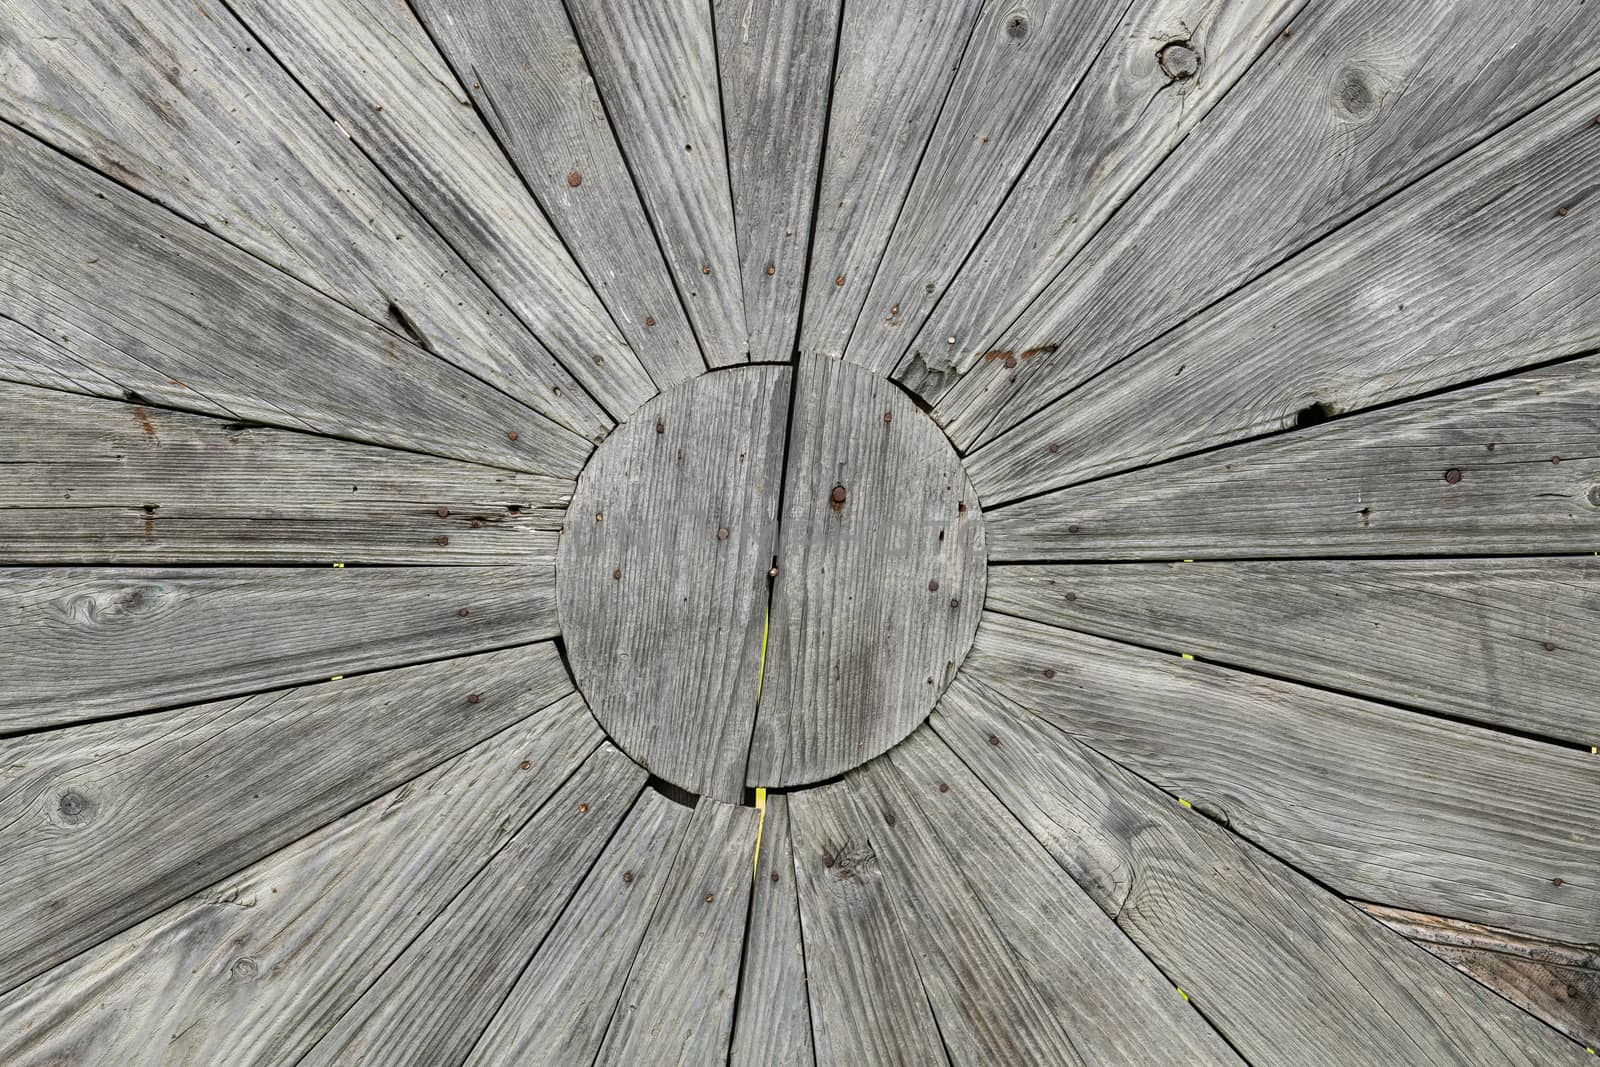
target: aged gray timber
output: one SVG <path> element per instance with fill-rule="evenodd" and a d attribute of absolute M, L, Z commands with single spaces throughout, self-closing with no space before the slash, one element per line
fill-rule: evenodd
<path fill-rule="evenodd" d="M 768 795 L 753 872 L 754 878 L 729 1063 L 731 1067 L 816 1067 L 814 1053 L 787 800 L 784 795 Z"/>
<path fill-rule="evenodd" d="M 0 880 L 0 908 L 10 918 L 0 936 L 0 989 L 7 989 L 312 831 L 548 705 L 570 689 L 553 646 L 542 644 L 294 689 L 290 691 L 53 731 L 0 742 L 0 851 L 9 858 Z"/>
<path fill-rule="evenodd" d="M 276 1064 L 296 1062 L 601 742 L 600 731 L 574 694 L 258 863 L 210 886 L 0 998 L 0 1055 L 7 1063 Z"/>
<path fill-rule="evenodd" d="M 1584 874 L 1600 863 L 1592 800 L 1596 764 L 1589 754 L 1373 703 L 1006 617 L 986 614 L 965 671 L 1096 750 L 1172 792 L 1343 895 L 1480 922 L 1552 940 L 1582 943 L 1600 926 L 1600 890 Z"/>

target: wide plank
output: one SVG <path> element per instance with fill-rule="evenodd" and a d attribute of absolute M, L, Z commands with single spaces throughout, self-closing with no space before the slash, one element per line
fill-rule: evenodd
<path fill-rule="evenodd" d="M 814 1067 L 815 1061 L 787 800 L 781 793 L 766 796 L 753 872 L 754 879 L 729 1060 L 730 1067 Z"/>

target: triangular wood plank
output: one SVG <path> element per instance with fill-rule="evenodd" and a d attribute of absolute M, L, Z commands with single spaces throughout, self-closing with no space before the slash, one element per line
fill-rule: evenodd
<path fill-rule="evenodd" d="M 766 799 L 754 869 L 754 880 L 729 1062 L 732 1067 L 814 1067 L 815 1061 L 787 802 L 785 795 L 771 794 Z"/>
<path fill-rule="evenodd" d="M 287 692 L 42 733 L 0 742 L 0 853 L 8 857 L 0 882 L 0 909 L 10 918 L 0 936 L 0 988 L 6 990 L 318 828 L 559 699 L 571 687 L 554 647 L 548 643 L 295 689 Z"/>
<path fill-rule="evenodd" d="M 1342 895 L 1481 922 L 1560 941 L 1589 941 L 1600 924 L 1600 888 L 1587 873 L 1600 867 L 1591 797 L 1600 767 L 1591 754 L 1040 625 L 987 614 L 963 671 L 1114 760 L 1189 802 Z"/>
<path fill-rule="evenodd" d="M 215 884 L 0 998 L 0 1057 L 8 1063 L 275 1064 L 296 1062 L 601 742 L 601 734 L 575 694 L 224 881 Z"/>
<path fill-rule="evenodd" d="M 1060 864 L 1085 886 L 1109 915 L 1251 1063 L 1320 1063 L 1335 1049 L 1340 1062 L 1381 1067 L 1397 1064 L 1533 1065 L 1577 1061 L 1583 1050 L 1458 974 L 1286 866 L 1003 699 L 963 679 L 954 685 L 933 717 L 934 726 Z"/>

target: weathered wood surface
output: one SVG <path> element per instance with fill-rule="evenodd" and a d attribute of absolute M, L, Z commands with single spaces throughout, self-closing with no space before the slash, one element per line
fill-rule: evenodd
<path fill-rule="evenodd" d="M 1574 1062 L 1581 1050 L 1505 1002 L 1474 985 L 1281 863 L 1004 699 L 962 678 L 952 688 L 932 717 L 933 726 L 961 757 L 944 756 L 956 769 L 968 765 L 1116 923 L 1250 1063 L 1318 1064 L 1335 1051 L 1341 1062 L 1382 1067 L 1402 1063 L 1499 1065 Z"/>
<path fill-rule="evenodd" d="M 911 400 L 889 382 L 839 360 L 803 354 L 798 364 L 771 611 L 765 678 L 749 752 L 748 785 L 783 786 L 823 779 L 860 764 L 906 736 L 923 718 L 969 648 L 983 596 L 984 534 L 978 501 L 950 445 Z"/>
<path fill-rule="evenodd" d="M 489 0 L 413 0 L 412 6 L 468 91 L 476 106 L 632 346 L 649 367 L 658 387 L 663 388 L 704 371 L 704 358 L 612 130 L 582 50 L 561 0 L 535 0 L 511 5 Z"/>
<path fill-rule="evenodd" d="M 188 219 L 470 372 L 589 439 L 604 433 L 611 421 L 433 229 L 233 16 L 227 5 L 211 0 L 91 0 L 67 7 L 47 0 L 21 0 L 9 5 L 8 61 L 0 81 L 0 115 Z M 90 243 L 75 247 L 102 255 L 101 277 L 114 269 L 111 257 Z M 87 285 L 66 287 L 81 298 L 97 290 Z M 118 298 L 139 286 L 124 275 Z"/>
<path fill-rule="evenodd" d="M 971 338 L 968 360 L 990 351 L 1056 346 L 1056 352 L 1013 367 L 981 362 L 936 404 L 936 415 L 963 449 L 989 439 L 1187 318 L 1494 133 L 1593 70 L 1592 41 L 1600 11 L 1561 0 L 1522 0 L 1498 6 L 1491 21 L 1477 4 L 1410 0 L 1347 0 L 1312 7 L 1293 21 L 1290 39 L 1250 71 L 1009 329 L 995 339 Z M 1394 302 L 1384 298 L 1376 305 L 1387 314 Z"/>
<path fill-rule="evenodd" d="M 601 733 L 575 695 L 482 743 L 234 876 L 215 883 L 0 998 L 0 1055 L 8 1064 L 91 1063 L 152 1064 L 275 1064 L 296 1062 L 601 742 Z"/>
<path fill-rule="evenodd" d="M 774 794 L 767 797 L 753 873 L 749 920 L 743 951 L 737 1008 L 728 1063 L 733 1067 L 816 1067 L 787 802 L 786 796 Z"/>
<path fill-rule="evenodd" d="M 997 612 L 1256 670 L 1365 696 L 1582 744 L 1600 744 L 1600 713 L 1591 696 L 1600 689 L 1600 639 L 1593 622 L 1600 614 L 1600 559 L 1590 556 L 1560 559 L 1401 561 L 1267 561 L 995 567 L 989 571 L 986 607 Z"/>
<path fill-rule="evenodd" d="M 556 555 L 556 537 L 573 482 L 178 412 L 143 404 L 114 402 L 0 383 L 0 454 L 10 460 L 0 492 L 0 561 L 9 564 L 104 564 L 331 563 L 547 565 Z"/>
<path fill-rule="evenodd" d="M 984 518 L 991 559 L 1041 561 L 1239 557 L 1591 553 L 1600 539 L 1600 494 L 1593 456 L 1600 455 L 1600 359 L 1589 356 L 1504 379 L 1044 495 L 988 511 Z"/>
<path fill-rule="evenodd" d="M 963 671 L 1197 808 L 1345 896 L 1476 921 L 1558 941 L 1585 942 L 1600 925 L 1600 889 L 1585 876 L 1600 860 L 1592 801 L 1596 769 L 1593 755 L 1404 710 L 988 613 Z"/>
<path fill-rule="evenodd" d="M 570 687 L 557 653 L 549 643 L 305 687 L 291 691 L 64 729 L 0 742 L 0 850 L 9 858 L 0 878 L 0 907 L 10 919 L 0 937 L 0 989 L 7 989 L 288 844 L 559 699 Z"/>
<path fill-rule="evenodd" d="M 353 1062 L 434 1065 L 463 1063 L 547 933 L 567 906 L 585 907 L 572 896 L 645 786 L 646 773 L 609 744 L 601 746 L 378 978 L 300 1063 L 310 1065 Z"/>

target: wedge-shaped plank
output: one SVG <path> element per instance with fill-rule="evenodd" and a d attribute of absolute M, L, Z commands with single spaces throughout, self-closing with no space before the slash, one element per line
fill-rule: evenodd
<path fill-rule="evenodd" d="M 1600 740 L 1600 714 L 1591 697 L 1600 687 L 1600 639 L 1592 622 L 1600 613 L 1600 561 L 1591 556 L 1565 559 L 1404 561 L 1273 561 L 996 567 L 989 571 L 987 606 L 993 610 L 1063 627 L 1198 656 L 1363 695 L 1591 746 Z"/>
<path fill-rule="evenodd" d="M 1346 896 L 1469 919 L 1564 942 L 1589 941 L 1600 924 L 1600 887 L 1586 874 L 1600 863 L 1591 799 L 1597 771 L 1593 755 L 1560 747 L 1001 616 L 986 615 L 965 671 L 1107 756 L 1206 811 L 1247 838 Z"/>
<path fill-rule="evenodd" d="M 506 3 L 498 0 L 416 0 L 412 5 L 525 181 L 633 347 L 650 368 L 659 388 L 692 377 L 706 368 L 698 344 L 614 136 L 584 56 L 561 0 Z"/>
<path fill-rule="evenodd" d="M 1539 1064 L 1577 1062 L 1583 1050 L 1449 968 L 1263 852 L 995 694 L 962 678 L 951 687 L 932 724 L 961 756 L 955 767 L 970 766 L 1063 867 L 1077 878 L 1116 922 L 1251 1063 L 1318 1063 L 1336 1048 L 1341 1062 L 1382 1067 L 1394 1064 Z"/>
<path fill-rule="evenodd" d="M 136 563 L 315 562 L 533 564 L 550 562 L 572 482 L 183 413 L 136 403 L 118 403 L 0 382 L 0 455 L 8 475 L 0 490 L 0 561 L 7 563 Z"/>
<path fill-rule="evenodd" d="M 611 421 L 444 241 L 219 0 L 92 0 L 68 7 L 48 0 L 21 0 L 9 5 L 8 62 L 0 80 L 0 116 L 379 323 L 383 323 L 589 439 L 603 435 Z M 117 278 L 112 259 L 91 242 L 72 247 L 75 259 L 101 254 L 100 277 Z M 121 289 L 135 288 L 142 279 L 123 277 Z"/>
<path fill-rule="evenodd" d="M 963 355 L 970 361 L 987 351 L 1054 350 L 1011 369 L 1004 361 L 980 362 L 936 405 L 935 413 L 962 448 L 988 440 L 1159 335 L 1498 131 L 1596 68 L 1589 42 L 1600 27 L 1600 10 L 1559 0 L 1520 0 L 1496 6 L 1491 21 L 1478 4 L 1409 0 L 1344 0 L 1310 7 L 1293 21 L 1291 37 L 1255 66 L 1006 332 L 994 340 L 974 337 Z M 1371 302 L 1360 318 L 1390 317 L 1401 300 L 1347 279 L 1348 291 Z M 1544 203 L 1542 215 L 1513 198 L 1519 244 L 1561 204 Z M 1572 129 L 1574 152 L 1593 154 L 1592 135 Z M 1491 207 L 1477 223 L 1498 227 Z M 1519 254 L 1501 245 L 1490 261 Z M 1515 281 L 1490 267 L 1498 281 Z"/>
<path fill-rule="evenodd" d="M 601 734 L 575 694 L 241 872 L 216 883 L 0 998 L 0 1055 L 9 1064 L 64 1062 L 166 1065 L 176 1063 L 280 1064 L 296 1062 L 601 742 Z"/>
<path fill-rule="evenodd" d="M 0 741 L 0 850 L 8 859 L 0 878 L 0 907 L 10 919 L 0 937 L 0 989 L 7 989 L 291 842 L 552 703 L 571 688 L 556 651 L 547 643 L 247 698 Z"/>
<path fill-rule="evenodd" d="M 563 909 L 585 906 L 572 895 L 644 788 L 646 773 L 609 744 L 601 747 L 586 762 L 395 960 L 300 1063 L 309 1065 L 357 1062 L 392 1064 L 462 1064 Z"/>
<path fill-rule="evenodd" d="M 472 1067 L 526 1064 L 531 1049 L 550 1064 L 593 1064 L 622 989 L 690 821 L 690 810 L 651 788 L 643 793 L 508 996 L 466 1062 Z"/>
<path fill-rule="evenodd" d="M 1042 495 L 985 513 L 985 528 L 993 560 L 1183 559 L 1204 557 L 1510 554 L 1590 552 L 1600 540 L 1600 479 L 1592 457 L 1600 454 L 1600 359 L 1590 356 L 1439 396 L 1323 424 L 1290 434 Z"/>
<path fill-rule="evenodd" d="M 775 794 L 767 798 L 754 867 L 754 881 L 729 1063 L 738 1067 L 765 1065 L 772 1067 L 803 1067 L 815 1064 L 797 894 L 786 797 Z"/>

